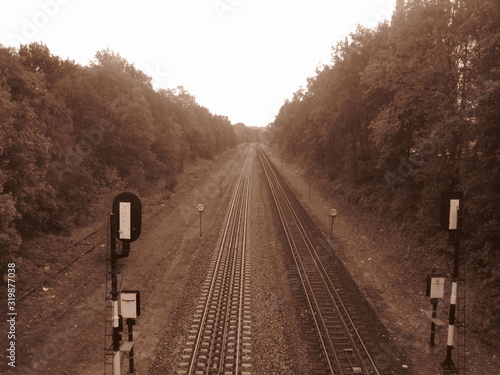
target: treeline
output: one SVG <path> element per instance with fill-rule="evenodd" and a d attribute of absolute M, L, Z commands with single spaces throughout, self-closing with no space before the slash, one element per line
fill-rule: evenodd
<path fill-rule="evenodd" d="M 267 140 L 266 133 L 267 135 L 267 129 L 262 127 L 257 127 L 247 126 L 242 123 L 234 123 L 234 129 L 237 139 L 238 143 L 255 143 L 266 142 Z"/>
<path fill-rule="evenodd" d="M 465 194 L 465 216 L 462 246 L 471 272 L 480 279 L 478 294 L 483 298 L 475 308 L 480 310 L 483 319 L 477 327 L 486 330 L 496 327 L 489 337 L 498 337 L 500 314 L 500 2 L 493 0 L 410 0 L 395 13 L 391 22 L 381 24 L 375 29 L 360 28 L 335 47 L 331 64 L 318 69 L 316 76 L 309 79 L 307 87 L 296 92 L 292 100 L 286 101 L 270 128 L 272 142 L 287 155 L 307 163 L 313 172 L 327 175 L 336 190 L 344 193 L 349 199 L 401 224 L 404 232 L 420 241 L 419 256 L 423 259 L 436 257 L 448 243 L 446 235 L 439 227 L 439 208 L 441 191 L 460 190 Z"/>
<path fill-rule="evenodd" d="M 197 104 L 194 97 L 180 87 L 174 90 L 154 90 L 150 78 L 118 55 L 107 50 L 98 52 L 93 62 L 86 67 L 53 56 L 45 45 L 35 43 L 22 46 L 17 50 L 0 46 L 0 247 L 2 255 L 17 250 L 24 238 L 31 238 L 42 233 L 59 233 L 81 223 L 92 215 L 101 196 L 127 189 L 146 195 L 158 189 L 170 190 L 176 185 L 176 175 L 182 170 L 186 161 L 201 158 L 209 159 L 236 144 L 236 137 L 232 125 L 226 117 L 211 114 L 207 109 Z"/>

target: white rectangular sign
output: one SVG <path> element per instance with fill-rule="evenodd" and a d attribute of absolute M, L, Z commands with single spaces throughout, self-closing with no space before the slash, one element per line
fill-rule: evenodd
<path fill-rule="evenodd" d="M 430 292 L 430 298 L 443 298 L 444 292 L 444 277 L 432 277 L 431 279 Z"/>
<path fill-rule="evenodd" d="M 119 202 L 119 239 L 124 239 L 126 240 L 131 238 L 131 202 Z"/>
<path fill-rule="evenodd" d="M 131 292 L 123 291 L 120 295 L 120 306 L 121 314 L 123 318 L 132 318 L 134 319 L 138 317 L 138 292 Z"/>
<path fill-rule="evenodd" d="M 458 216 L 459 204 L 460 200 L 458 199 L 451 199 L 450 202 L 450 206 L 449 225 L 449 229 L 452 230 L 456 230 L 458 227 Z"/>

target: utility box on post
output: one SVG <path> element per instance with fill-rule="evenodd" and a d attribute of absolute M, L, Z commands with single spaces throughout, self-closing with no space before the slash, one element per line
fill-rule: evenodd
<path fill-rule="evenodd" d="M 444 277 L 441 275 L 428 275 L 427 278 L 426 296 L 431 298 L 432 299 L 442 299 L 444 295 Z"/>
<path fill-rule="evenodd" d="M 438 299 L 442 299 L 444 295 L 444 277 L 441 275 L 428 275 L 427 278 L 426 292 L 426 296 L 431 298 L 432 311 L 426 312 L 431 321 L 431 332 L 429 344 L 432 347 L 436 346 L 435 339 L 436 328 L 439 327 L 444 326 L 444 323 L 439 319 L 437 319 L 437 309 Z"/>
<path fill-rule="evenodd" d="M 138 291 L 127 290 L 123 290 L 120 295 L 121 315 L 122 317 L 127 319 L 129 318 L 133 319 L 137 318 L 140 314 L 140 292 Z"/>

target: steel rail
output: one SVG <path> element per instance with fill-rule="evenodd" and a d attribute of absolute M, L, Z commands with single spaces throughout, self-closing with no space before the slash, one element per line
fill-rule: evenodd
<path fill-rule="evenodd" d="M 290 200 L 279 183 L 278 181 L 278 185 L 283 195 L 296 224 L 300 231 L 302 237 L 306 243 L 311 258 L 320 272 L 320 276 L 323 282 L 329 285 L 327 289 L 329 295 L 337 310 L 344 312 L 345 318 L 341 313 L 339 316 L 347 330 L 354 334 L 361 348 L 352 341 L 354 339 L 350 334 L 349 337 L 353 345 L 359 363 L 364 367 L 362 356 L 359 350 L 362 350 L 376 375 L 379 373 L 373 360 L 350 315 L 342 299 L 323 264 L 317 251 L 301 221 L 292 205 Z M 369 372 L 368 368 L 364 368 L 365 372 Z M 273 172 L 276 179 L 274 171 Z"/>
<path fill-rule="evenodd" d="M 246 182 L 246 190 L 244 196 L 243 230 L 242 233 L 242 252 L 241 257 L 242 264 L 239 283 L 240 283 L 240 289 L 238 305 L 238 326 L 236 348 L 237 355 L 236 358 L 235 375 L 240 373 L 240 354 L 242 351 L 242 345 L 243 321 L 244 299 L 245 273 L 245 263 L 247 254 L 246 250 L 249 207 L 250 195 L 250 184 L 252 172 L 250 167 L 249 175 Z"/>
<path fill-rule="evenodd" d="M 240 278 L 243 273 L 244 263 L 243 257 L 236 251 L 229 251 L 229 257 L 233 259 L 228 270 L 229 274 L 224 277 L 224 280 L 229 280 L 229 284 L 227 287 L 227 298 L 221 301 L 222 309 L 225 312 L 224 317 L 221 321 L 224 325 L 223 334 L 221 341 L 221 353 L 225 352 L 225 348 L 228 346 L 230 325 L 231 321 L 231 312 L 232 298 L 236 289 L 239 297 L 243 295 L 243 284 L 236 279 L 239 270 Z M 242 193 L 246 184 L 245 183 L 239 193 L 241 198 L 237 207 L 237 211 L 238 215 L 235 218 L 234 227 L 235 229 L 232 236 L 233 242 L 237 248 L 240 244 L 240 235 L 243 234 L 241 230 L 241 225 L 245 215 L 244 206 L 245 195 Z M 219 363 L 218 367 L 219 371 L 223 367 L 225 360 L 224 356 L 219 356 Z M 235 369 L 237 375 L 238 373 L 239 361 L 238 348 L 237 351 Z M 240 332 L 241 321 L 237 319 L 238 332 Z M 229 246 L 228 250 L 232 250 L 232 246 Z"/>
<path fill-rule="evenodd" d="M 303 264 L 300 260 L 300 258 L 293 249 L 296 249 L 295 241 L 291 235 L 289 226 L 284 214 L 282 206 L 278 202 L 278 194 L 275 189 L 275 186 L 272 182 L 271 177 L 268 172 L 268 168 L 266 168 L 264 162 L 268 164 L 268 162 L 261 153 L 259 153 L 266 177 L 268 181 L 282 224 L 284 227 L 287 239 L 291 249 L 295 264 L 298 270 L 298 275 L 304 288 L 305 297 L 310 310 L 315 329 L 318 333 L 318 340 L 319 338 L 321 348 L 325 354 L 325 359 L 327 363 L 328 370 L 334 375 L 334 367 L 338 367 L 331 361 L 328 346 L 333 346 L 325 340 L 330 340 L 328 335 L 324 338 L 322 333 L 325 329 L 326 325 L 324 321 L 320 321 L 322 318 L 321 314 L 315 314 L 314 311 L 320 311 L 317 300 L 314 298 L 314 294 L 306 273 L 303 270 Z M 334 350 L 331 350 L 332 354 L 336 355 Z M 338 358 L 334 359 L 338 362 Z"/>
<path fill-rule="evenodd" d="M 100 245 L 106 244 L 109 240 L 108 236 L 99 237 L 96 243 L 89 245 L 84 243 L 84 245 L 89 247 L 81 253 L 78 254 L 67 263 L 59 268 L 58 270 L 51 274 L 45 277 L 42 277 L 42 281 L 40 282 L 29 290 L 25 292 L 22 296 L 18 298 L 18 302 L 22 301 L 35 292 L 40 290 L 42 286 L 50 282 L 57 277 L 59 277 L 61 273 L 69 269 L 72 265 L 76 263 L 86 255 L 90 253 Z M 108 228 L 108 224 L 106 223 L 90 233 L 79 240 L 73 243 L 72 247 L 75 248 L 82 245 L 82 243 L 107 228 Z M 147 206 L 143 213 L 149 212 L 151 206 Z M 67 252 L 68 250 L 63 251 Z"/>
<path fill-rule="evenodd" d="M 343 301 L 322 262 L 299 217 L 265 154 L 259 149 L 261 161 L 274 199 L 289 243 L 292 250 L 292 254 L 305 292 L 307 302 L 311 310 L 314 324 L 317 331 L 321 347 L 325 354 L 328 369 L 331 373 L 335 373 L 331 362 L 328 353 L 332 354 L 335 367 L 340 373 L 344 373 L 341 363 L 337 355 L 338 348 L 330 338 L 329 331 L 318 300 L 300 255 L 299 247 L 293 237 L 291 226 L 285 216 L 283 204 L 287 207 L 300 238 L 306 246 L 307 250 L 333 306 L 338 313 L 337 316 L 345 330 L 345 336 L 349 341 L 356 360 L 356 371 L 361 370 L 366 374 L 379 374 L 375 364 L 368 351 Z M 354 370 L 351 359 L 344 348 L 347 359 Z M 322 336 L 322 332 L 325 332 L 326 340 Z M 284 203 L 279 203 L 280 199 Z"/>
<path fill-rule="evenodd" d="M 107 238 L 99 239 L 99 240 L 81 253 L 76 255 L 74 258 L 53 273 L 45 277 L 42 277 L 42 281 L 38 283 L 33 287 L 18 298 L 18 302 L 22 301 L 35 292 L 40 290 L 42 286 L 51 281 L 57 277 L 63 272 L 70 268 L 74 264 L 100 245 L 106 243 Z M 103 226 L 96 230 L 82 239 L 76 242 L 72 246 L 74 247 L 79 246 L 81 242 L 82 242 L 93 236 L 104 228 Z"/>
<path fill-rule="evenodd" d="M 228 344 L 230 325 L 231 300 L 234 293 L 238 293 L 238 308 L 235 373 L 239 375 L 240 367 L 241 339 L 243 320 L 244 287 L 247 227 L 249 184 L 250 177 L 245 178 L 249 168 L 250 151 L 245 160 L 230 203 L 229 212 L 223 230 L 222 238 L 217 252 L 214 267 L 208 271 L 211 273 L 209 289 L 203 304 L 203 310 L 198 330 L 194 344 L 187 374 L 198 373 L 196 367 L 207 326 L 207 321 L 212 307 L 215 301 L 217 306 L 214 324 L 210 339 L 210 348 L 204 373 L 211 373 L 210 367 L 218 360 L 217 368 L 220 373 L 223 367 L 224 361 L 223 353 Z M 217 337 L 220 322 L 224 323 L 218 359 L 216 355 Z M 226 297 L 224 289 L 216 296 L 216 285 L 220 279 L 228 282 Z M 236 274 L 239 274 L 239 281 L 235 287 Z M 241 255 L 236 251 L 239 246 L 241 250 Z M 235 292 L 236 287 L 240 289 Z"/>

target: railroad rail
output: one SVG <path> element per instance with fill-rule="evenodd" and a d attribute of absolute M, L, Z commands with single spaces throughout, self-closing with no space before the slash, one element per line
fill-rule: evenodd
<path fill-rule="evenodd" d="M 86 249 L 79 253 L 69 261 L 51 274 L 43 277 L 41 281 L 24 293 L 18 300 L 18 302 L 22 302 L 29 296 L 42 289 L 42 286 L 50 282 L 60 276 L 60 274 L 67 270 L 81 259 L 100 245 L 106 244 L 107 238 L 103 236 L 104 225 L 99 228 L 73 244 L 71 249 L 83 248 Z"/>
<path fill-rule="evenodd" d="M 294 202 L 289 197 L 284 186 L 271 163 L 263 151 L 259 149 L 258 153 L 291 251 L 299 280 L 305 297 L 306 303 L 320 349 L 325 368 L 322 373 L 335 375 L 360 374 L 372 374 L 381 375 L 351 317 L 351 313 L 339 290 L 342 289 L 318 253 L 315 245 L 301 220 Z"/>
<path fill-rule="evenodd" d="M 65 251 L 69 253 L 76 252 L 76 254 L 69 260 L 55 271 L 48 275 L 44 275 L 41 280 L 23 294 L 17 301 L 21 302 L 34 293 L 41 290 L 43 286 L 60 277 L 61 274 L 71 268 L 74 264 L 78 262 L 88 254 L 98 247 L 105 246 L 109 240 L 109 233 L 107 233 L 109 225 L 107 222 L 98 227 L 98 228 L 72 244 L 72 246 Z M 145 214 L 149 212 L 152 206 L 147 206 L 143 213 Z"/>
<path fill-rule="evenodd" d="M 251 149 L 247 155 L 240 175 L 237 181 L 234 193 L 231 200 L 228 216 L 224 225 L 220 244 L 212 255 L 207 274 L 193 319 L 177 374 L 230 374 L 241 375 L 250 374 L 251 365 L 250 360 L 251 331 L 250 326 L 250 278 L 249 255 L 246 249 L 251 173 L 251 166 L 255 151 Z"/>

